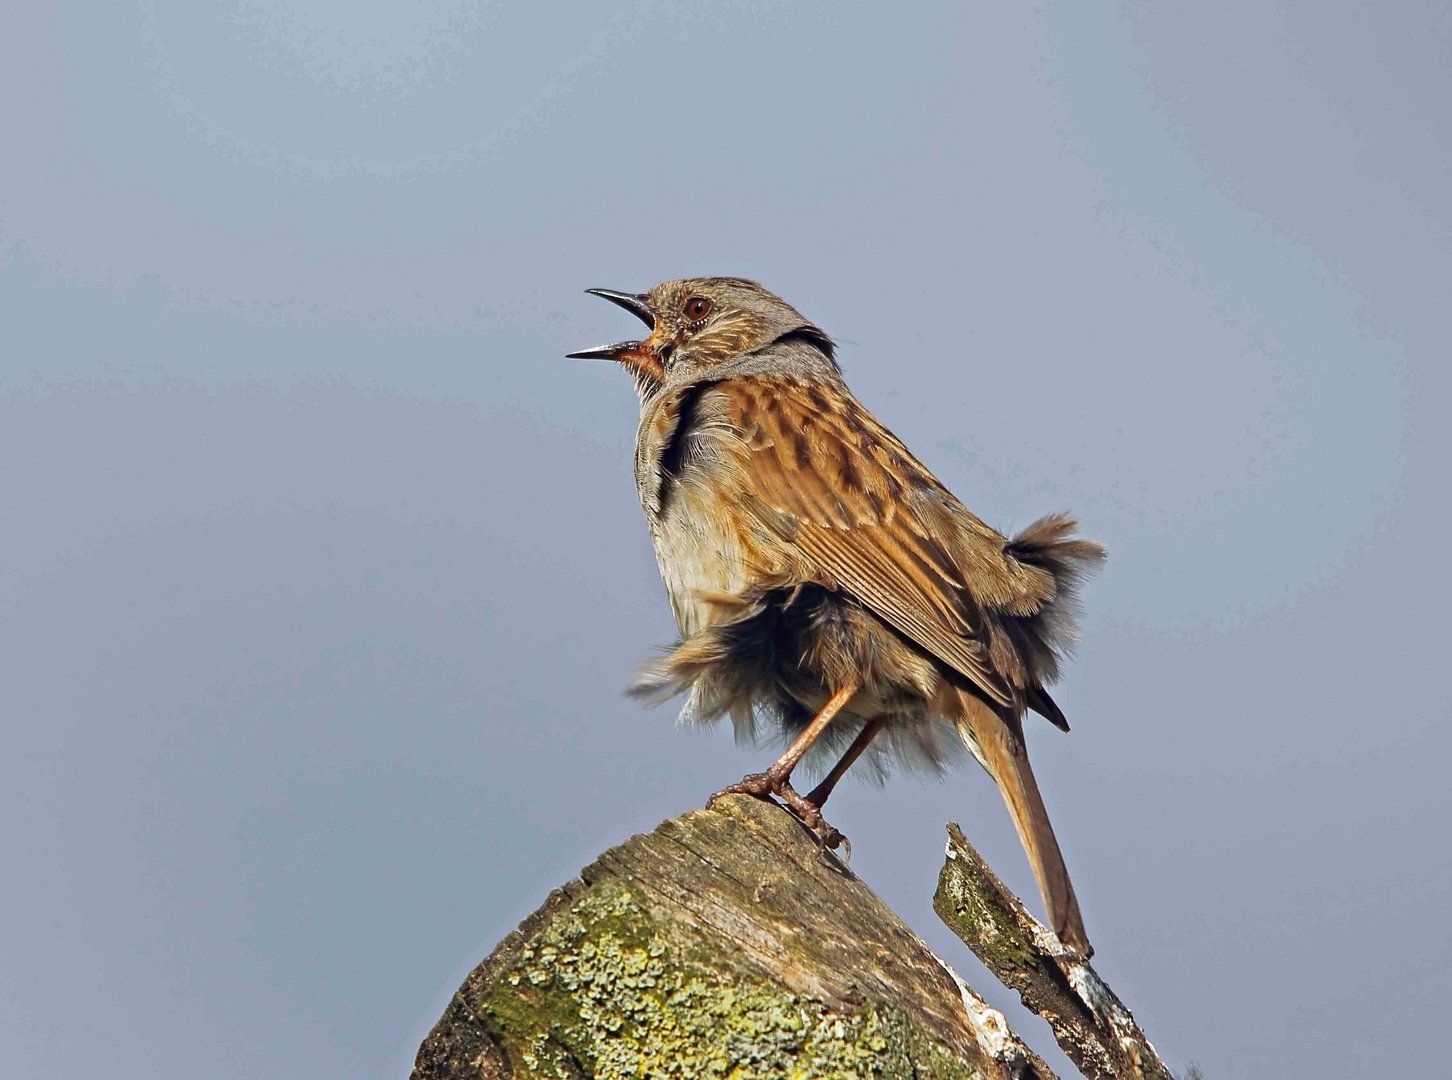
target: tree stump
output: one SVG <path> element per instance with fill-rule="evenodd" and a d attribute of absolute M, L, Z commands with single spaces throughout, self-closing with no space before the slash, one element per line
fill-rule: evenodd
<path fill-rule="evenodd" d="M 418 1053 L 413 1080 L 618 1077 L 966 1078 L 977 1077 L 1052 1078 L 1050 1070 L 1009 1030 L 1001 1014 L 986 1005 L 833 854 L 821 851 L 815 837 L 779 806 L 735 795 L 665 823 L 612 849 L 550 897 L 469 976 Z"/>

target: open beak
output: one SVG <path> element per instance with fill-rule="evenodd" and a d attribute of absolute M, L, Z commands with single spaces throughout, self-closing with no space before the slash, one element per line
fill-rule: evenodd
<path fill-rule="evenodd" d="M 584 290 L 590 294 L 598 296 L 634 314 L 652 329 L 655 324 L 655 317 L 645 295 L 625 293 L 600 287 Z M 643 348 L 643 341 L 632 340 L 578 351 L 567 354 L 567 358 L 619 360 L 630 354 L 639 354 Z"/>

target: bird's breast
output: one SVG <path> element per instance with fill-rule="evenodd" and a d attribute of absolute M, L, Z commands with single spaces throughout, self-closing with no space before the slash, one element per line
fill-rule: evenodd
<path fill-rule="evenodd" d="M 721 599 L 741 596 L 748 586 L 740 539 L 724 524 L 720 514 L 695 492 L 685 491 L 652 524 L 651 533 L 659 568 L 682 636 L 689 636 L 718 620 L 724 614 Z"/>
<path fill-rule="evenodd" d="M 660 571 L 682 636 L 692 634 L 716 621 L 722 615 L 721 598 L 740 596 L 750 585 L 744 556 L 746 547 L 737 518 L 723 500 L 724 487 L 712 471 L 728 467 L 707 432 L 701 429 L 695 402 L 688 399 L 645 413 L 637 437 L 636 480 Z"/>

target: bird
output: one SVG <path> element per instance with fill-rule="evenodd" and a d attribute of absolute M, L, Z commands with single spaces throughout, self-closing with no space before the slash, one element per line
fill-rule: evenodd
<path fill-rule="evenodd" d="M 667 281 L 643 293 L 585 290 L 634 314 L 651 330 L 646 337 L 569 353 L 569 358 L 612 361 L 632 375 L 641 407 L 633 461 L 638 493 L 679 635 L 678 641 L 638 674 L 630 692 L 654 704 L 686 693 L 683 720 L 706 724 L 729 715 L 739 736 L 751 740 L 765 723 L 789 744 L 772 766 L 716 793 L 776 798 L 833 849 L 846 839 L 822 817 L 822 808 L 841 777 L 865 754 L 880 772 L 891 761 L 941 770 L 966 749 L 996 782 L 1030 862 L 1054 931 L 1067 950 L 1092 955 L 1078 902 L 1027 755 L 1023 717 L 1032 710 L 1067 732 L 1068 721 L 1048 692 L 1075 637 L 1079 586 L 1106 556 L 1100 544 L 1076 536 L 1077 523 L 1066 514 L 1051 514 L 1009 538 L 975 516 L 848 390 L 830 335 L 766 288 L 743 277 L 702 277 Z M 798 764 L 835 750 L 841 754 L 816 788 L 802 796 L 790 782 Z"/>

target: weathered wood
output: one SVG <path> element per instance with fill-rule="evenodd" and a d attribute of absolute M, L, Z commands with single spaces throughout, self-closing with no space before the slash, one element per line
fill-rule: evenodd
<path fill-rule="evenodd" d="M 1025 1006 L 1049 1021 L 1060 1047 L 1089 1080 L 1173 1080 L 1171 1074 L 1129 1012 L 1088 963 L 1066 950 L 1051 932 L 1030 915 L 1021 901 L 1007 890 L 955 824 L 948 825 L 947 857 L 933 903 L 936 913 L 1005 985 L 1018 991 Z"/>
<path fill-rule="evenodd" d="M 692 811 L 605 853 L 576 880 L 557 890 L 469 976 L 418 1053 L 413 1080 L 615 1077 L 866 1077 L 903 1078 L 1006 1077 L 1053 1080 L 1049 1069 L 1010 1032 L 1002 1016 L 977 997 L 833 854 L 820 852 L 815 838 L 775 805 L 740 796 L 720 800 L 714 809 Z"/>

